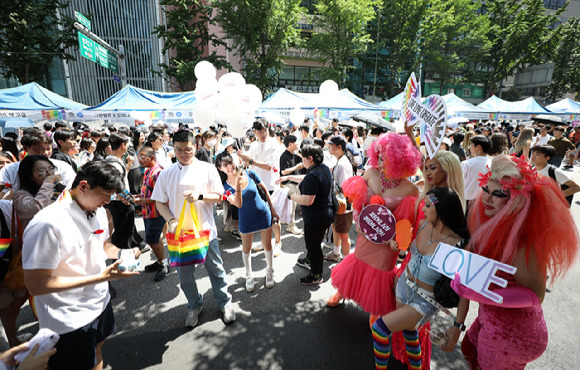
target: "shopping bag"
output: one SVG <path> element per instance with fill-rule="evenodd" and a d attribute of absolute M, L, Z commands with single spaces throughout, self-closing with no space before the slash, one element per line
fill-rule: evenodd
<path fill-rule="evenodd" d="M 202 230 L 195 207 L 193 203 L 189 203 L 185 199 L 180 215 L 175 233 L 167 233 L 166 236 L 169 252 L 170 266 L 175 267 L 196 264 L 201 264 L 205 262 L 209 245 L 210 230 Z M 193 230 L 183 230 L 183 225 L 186 214 L 186 209 L 188 209 L 193 221 Z"/>
<path fill-rule="evenodd" d="M 276 187 L 273 192 L 271 196 L 271 201 L 274 209 L 279 218 L 280 223 L 286 224 L 290 224 L 292 220 L 292 201 L 287 198 L 289 191 L 290 190 L 286 188 Z"/>

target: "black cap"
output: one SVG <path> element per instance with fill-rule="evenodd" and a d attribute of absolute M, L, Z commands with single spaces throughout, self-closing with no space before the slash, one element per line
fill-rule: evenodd
<path fill-rule="evenodd" d="M 345 138 L 340 135 L 333 135 L 326 143 L 330 144 L 339 145 L 344 149 L 342 150 L 346 150 L 346 143 L 347 145 Z"/>

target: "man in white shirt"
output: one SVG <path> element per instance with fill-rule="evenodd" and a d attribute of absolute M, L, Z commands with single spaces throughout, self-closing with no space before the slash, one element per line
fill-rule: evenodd
<path fill-rule="evenodd" d="M 257 140 L 252 143 L 248 152 L 238 154 L 241 160 L 244 161 L 244 166 L 252 166 L 251 169 L 257 173 L 271 195 L 274 190 L 273 168 L 275 167 L 274 160 L 275 160 L 276 146 L 272 138 L 268 139 L 268 122 L 262 118 L 258 118 L 253 125 L 253 129 L 256 136 Z M 281 250 L 281 227 L 278 220 L 274 220 L 272 228 L 275 237 L 274 250 L 274 255 L 279 255 Z M 257 247 L 251 250 L 257 252 L 263 250 L 261 242 Z"/>
<path fill-rule="evenodd" d="M 534 165 L 539 175 L 552 178 L 554 180 L 561 186 L 564 198 L 565 196 L 571 206 L 573 195 L 574 194 L 580 191 L 580 186 L 574 181 L 563 171 L 559 168 L 548 163 L 551 158 L 555 155 L 555 148 L 550 145 L 539 145 L 531 148 L 531 154 L 530 163 Z"/>
<path fill-rule="evenodd" d="M 537 145 L 546 145 L 551 138 L 552 140 L 552 136 L 548 134 L 549 128 L 549 127 L 548 127 L 544 125 L 540 126 L 540 135 L 535 137 L 532 141 L 532 143 L 530 147 L 533 147 Z"/>
<path fill-rule="evenodd" d="M 46 135 L 39 131 L 35 132 L 31 132 L 24 135 L 21 141 L 25 151 L 31 155 L 41 155 L 50 158 L 52 154 L 52 139 Z M 3 167 L 0 171 L 0 183 L 9 184 L 11 189 L 18 190 L 20 186 L 18 171 L 21 162 L 16 162 Z M 55 159 L 49 159 L 57 169 L 57 174 L 61 174 L 63 184 L 69 188 L 75 178 L 75 172 L 69 164 L 63 161 Z"/>
<path fill-rule="evenodd" d="M 178 223 L 177 217 L 181 212 L 185 199 L 190 203 L 194 203 L 202 230 L 210 230 L 209 247 L 204 265 L 209 275 L 215 299 L 223 313 L 223 319 L 226 324 L 233 322 L 236 318 L 231 302 L 231 296 L 227 290 L 228 286 L 217 239 L 217 230 L 213 213 L 213 204 L 221 202 L 224 189 L 216 167 L 206 162 L 200 161 L 195 158 L 195 138 L 193 133 L 188 130 L 176 131 L 173 139 L 174 143 L 173 147 L 177 162 L 161 172 L 158 178 L 151 197 L 156 203 L 158 211 L 168 223 L 170 233 L 174 233 Z M 203 308 L 203 296 L 199 293 L 195 277 L 195 264 L 177 267 L 181 289 L 187 298 L 189 310 L 185 322 L 186 327 L 195 327 L 198 322 L 198 317 Z M 186 216 L 183 229 L 192 229 L 192 220 Z"/>
<path fill-rule="evenodd" d="M 106 211 L 102 206 L 110 202 L 111 196 L 123 188 L 120 173 L 111 165 L 103 161 L 94 161 L 86 164 L 78 172 L 69 193 L 60 200 L 39 211 L 24 231 L 22 258 L 25 282 L 30 293 L 35 296 L 36 310 L 41 328 L 47 328 L 60 335 L 56 354 L 51 357 L 49 364 L 50 369 L 83 369 L 102 368 L 102 347 L 106 338 L 115 331 L 115 321 L 109 294 L 108 281 L 129 277 L 138 273 L 118 270 L 121 259 L 107 267 L 105 262 L 107 258 L 118 259 L 121 251 L 109 241 L 109 223 Z M 136 247 L 133 251 L 139 258 L 139 251 Z"/>
<path fill-rule="evenodd" d="M 341 135 L 336 135 L 331 137 L 328 142 L 330 154 L 337 158 L 337 165 L 332 169 L 333 181 L 333 187 L 332 191 L 336 194 L 340 204 L 338 213 L 333 224 L 333 239 L 334 245 L 333 250 L 324 256 L 324 259 L 337 262 L 342 261 L 342 256 L 347 256 L 350 252 L 350 245 L 349 234 L 353 220 L 353 213 L 352 209 L 348 209 L 346 205 L 346 200 L 342 192 L 342 186 L 343 182 L 354 175 L 353 167 L 346 153 L 346 140 Z"/>
<path fill-rule="evenodd" d="M 468 202 L 476 198 L 478 193 L 480 190 L 478 178 L 480 172 L 487 172 L 486 166 L 490 165 L 490 159 L 487 155 L 487 153 L 491 147 L 491 141 L 488 136 L 480 135 L 476 135 L 470 139 L 470 151 L 473 157 L 465 161 L 461 162 L 465 183 L 465 198 Z"/>

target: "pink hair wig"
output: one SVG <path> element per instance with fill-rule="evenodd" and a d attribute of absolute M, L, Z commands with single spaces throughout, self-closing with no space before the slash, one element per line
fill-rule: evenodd
<path fill-rule="evenodd" d="M 578 254 L 579 238 L 575 223 L 560 189 L 554 181 L 538 176 L 530 195 L 520 194 L 511 198 L 501 211 L 491 218 L 485 215 L 482 199 L 483 193 L 479 193 L 478 197 L 472 202 L 468 223 L 471 234 L 468 249 L 481 255 L 504 263 L 511 264 L 522 247 L 526 249 L 526 258 L 529 264 L 531 252 L 535 255 L 540 272 L 544 277 L 549 273 L 552 278 L 552 282 L 557 278 L 563 276 L 574 263 Z"/>
<path fill-rule="evenodd" d="M 421 153 L 416 149 L 409 137 L 400 135 L 395 133 L 387 133 L 381 135 L 373 142 L 368 150 L 368 164 L 372 167 L 382 170 L 385 177 L 391 179 L 396 179 L 409 177 L 415 174 L 422 161 Z"/>

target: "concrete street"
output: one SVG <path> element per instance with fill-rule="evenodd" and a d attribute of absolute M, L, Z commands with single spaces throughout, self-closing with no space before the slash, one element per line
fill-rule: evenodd
<path fill-rule="evenodd" d="M 237 312 L 237 322 L 226 326 L 222 320 L 222 315 L 214 300 L 205 267 L 197 267 L 197 282 L 205 302 L 198 326 L 193 329 L 185 329 L 184 322 L 187 311 L 185 297 L 179 288 L 178 277 L 174 269 L 161 283 L 152 282 L 154 274 L 142 273 L 138 276 L 113 283 L 119 294 L 113 301 L 118 330 L 104 345 L 105 369 L 371 369 L 374 365 L 372 341 L 368 324 L 368 315 L 351 302 L 332 309 L 324 303 L 334 292 L 329 280 L 329 268 L 334 265 L 325 261 L 324 284 L 307 288 L 299 284 L 298 279 L 307 274 L 307 270 L 295 265 L 296 260 L 305 253 L 303 237 L 283 232 L 283 254 L 274 260 L 276 286 L 272 289 L 265 288 L 265 261 L 263 252 L 253 253 L 253 264 L 256 280 L 256 289 L 251 295 L 244 290 L 245 275 L 241 255 L 241 243 L 227 233 L 220 232 L 223 242 L 221 248 L 234 305 Z M 576 321 L 580 299 L 576 289 L 580 284 L 580 265 L 576 264 L 566 277 L 549 288 L 543 306 L 549 331 L 549 345 L 542 357 L 530 365 L 528 369 L 576 369 L 580 360 L 580 348 L 577 341 L 580 336 L 580 326 Z M 434 347 L 431 365 L 432 369 L 467 369 L 458 345 L 453 354 L 447 354 Z M 34 321 L 30 307 L 26 304 L 19 318 L 20 332 L 36 333 L 39 324 Z M 454 320 L 441 314 L 434 321 L 433 326 L 450 326 Z M 580 219 L 580 196 L 576 195 L 572 211 L 578 225 Z M 472 303 L 467 322 L 468 326 L 477 315 L 477 304 Z M 151 262 L 152 252 L 147 252 L 141 258 L 141 269 Z M 580 171 L 576 167 L 571 174 L 580 183 Z M 143 232 L 143 223 L 139 218 L 138 229 Z M 389 368 L 402 368 L 393 362 Z M 217 222 L 221 226 L 221 210 Z M 354 231 L 350 239 L 355 240 Z M 260 242 L 256 236 L 255 245 Z M 4 339 L 3 350 L 7 346 Z"/>

